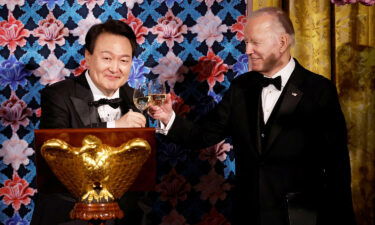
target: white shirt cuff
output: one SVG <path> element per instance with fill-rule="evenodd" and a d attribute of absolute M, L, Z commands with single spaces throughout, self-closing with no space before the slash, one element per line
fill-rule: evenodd
<path fill-rule="evenodd" d="M 167 125 L 164 125 L 161 121 L 160 124 L 160 130 L 157 130 L 157 132 L 162 134 L 167 135 L 176 117 L 176 115 L 174 111 L 173 111 L 172 115 Z"/>
<path fill-rule="evenodd" d="M 107 128 L 115 128 L 116 127 L 115 124 L 115 120 L 105 123 L 107 124 Z"/>

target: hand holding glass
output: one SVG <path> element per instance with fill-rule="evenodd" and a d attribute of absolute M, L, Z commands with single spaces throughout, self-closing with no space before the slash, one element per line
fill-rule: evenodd
<path fill-rule="evenodd" d="M 166 99 L 166 88 L 164 83 L 159 81 L 158 79 L 154 79 L 149 82 L 149 97 L 150 95 L 149 103 L 156 106 L 161 106 L 164 102 Z M 160 128 L 160 125 L 158 120 L 158 123 L 157 128 Z"/>

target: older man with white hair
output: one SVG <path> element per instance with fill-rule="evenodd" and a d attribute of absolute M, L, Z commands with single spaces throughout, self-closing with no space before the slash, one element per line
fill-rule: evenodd
<path fill-rule="evenodd" d="M 252 13 L 248 19 L 245 28 L 246 51 L 248 55 L 252 71 L 245 74 L 232 81 L 231 86 L 221 101 L 210 114 L 199 122 L 193 123 L 174 114 L 169 96 L 163 106 L 150 106 L 149 115 L 161 120 L 166 127 L 165 132 L 171 140 L 195 148 L 201 148 L 215 144 L 227 136 L 232 136 L 236 162 L 236 186 L 234 190 L 235 200 L 232 224 L 255 225 L 285 225 L 290 224 L 299 225 L 355 225 L 355 220 L 352 205 L 350 167 L 345 120 L 340 107 L 336 89 L 331 81 L 304 68 L 291 55 L 290 50 L 294 40 L 294 29 L 289 17 L 279 8 L 264 8 Z"/>

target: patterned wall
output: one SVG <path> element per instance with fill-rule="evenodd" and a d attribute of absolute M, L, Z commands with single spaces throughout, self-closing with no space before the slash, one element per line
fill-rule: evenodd
<path fill-rule="evenodd" d="M 247 59 L 242 41 L 246 7 L 245 0 L 108 0 L 0 0 L 0 180 L 0 223 L 5 224 L 29 224 L 32 215 L 36 191 L 33 139 L 33 130 L 38 128 L 40 114 L 40 90 L 47 85 L 81 73 L 85 68 L 83 57 L 84 36 L 90 26 L 109 18 L 120 19 L 134 29 L 140 46 L 134 59 L 129 83 L 133 86 L 136 80 L 146 81 L 155 77 L 168 82 L 173 98 L 175 111 L 179 114 L 195 120 L 206 113 L 219 102 L 233 78 L 247 71 Z M 228 224 L 227 216 L 230 211 L 230 194 L 234 162 L 230 138 L 209 148 L 198 151 L 189 150 L 168 142 L 162 137 L 158 137 L 158 182 L 155 192 L 144 194 L 143 200 L 140 204 L 146 217 L 153 213 L 153 224 Z"/>

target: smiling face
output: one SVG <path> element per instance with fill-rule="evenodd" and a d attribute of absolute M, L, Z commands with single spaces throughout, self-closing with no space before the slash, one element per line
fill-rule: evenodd
<path fill-rule="evenodd" d="M 267 14 L 263 14 L 258 16 L 252 17 L 247 21 L 244 32 L 245 36 L 246 48 L 246 54 L 248 55 L 250 64 L 251 66 L 251 70 L 259 72 L 267 76 L 271 76 L 285 66 L 288 62 L 290 58 L 290 54 L 289 51 L 286 51 L 288 48 L 285 37 L 287 36 L 279 34 L 274 31 L 275 27 L 276 26 L 272 26 L 273 21 L 273 17 Z"/>
<path fill-rule="evenodd" d="M 97 88 L 103 92 L 107 96 L 111 96 L 122 86 L 127 82 L 130 73 L 132 62 L 132 47 L 128 38 L 122 36 L 109 33 L 101 33 L 96 40 L 94 49 L 91 55 L 86 49 L 85 53 L 85 57 L 90 77 Z"/>

